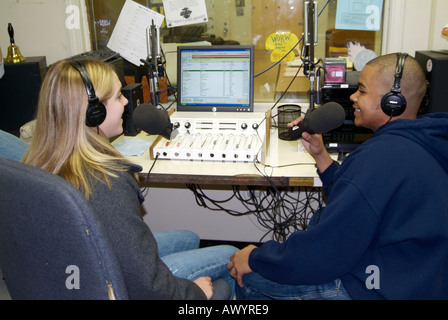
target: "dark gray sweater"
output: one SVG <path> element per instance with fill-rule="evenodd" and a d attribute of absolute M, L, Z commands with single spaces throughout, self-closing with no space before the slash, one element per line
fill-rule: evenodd
<path fill-rule="evenodd" d="M 112 189 L 108 188 L 107 184 L 100 182 L 96 183 L 93 195 L 89 201 L 99 215 L 110 237 L 121 267 L 129 298 L 133 300 L 150 299 L 176 300 L 193 299 L 206 299 L 205 294 L 196 284 L 188 280 L 179 278 L 174 276 L 158 255 L 157 243 L 149 227 L 142 219 L 140 209 L 141 204 L 144 200 L 136 181 L 129 173 L 118 173 L 119 177 L 112 179 Z M 131 170 L 136 171 L 137 167 Z"/>

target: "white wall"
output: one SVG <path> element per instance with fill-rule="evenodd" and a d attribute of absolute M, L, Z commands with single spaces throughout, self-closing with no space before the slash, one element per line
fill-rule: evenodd
<path fill-rule="evenodd" d="M 448 1 L 444 0 L 433 0 L 432 14 L 430 22 L 432 20 L 431 26 L 431 30 L 429 44 L 429 48 L 435 50 L 448 49 L 448 36 L 442 35 L 442 30 L 448 23 Z"/>
<path fill-rule="evenodd" d="M 190 230 L 199 234 L 202 239 L 213 240 L 221 240 L 249 242 L 259 242 L 269 230 L 262 228 L 257 222 L 256 217 L 251 215 L 238 217 L 233 216 L 221 211 L 214 211 L 206 209 L 197 205 L 193 192 L 186 188 L 173 189 L 150 187 L 143 206 L 146 213 L 144 220 L 150 227 L 153 232 L 176 230 Z M 206 195 L 217 201 L 221 200 L 228 199 L 232 196 L 233 192 L 226 190 L 219 190 L 207 189 L 204 185 L 204 191 Z M 230 201 L 222 204 L 222 207 L 240 212 L 246 212 L 247 210 L 238 200 L 234 199 Z M 270 240 L 269 236 L 266 240 Z"/>
<path fill-rule="evenodd" d="M 406 52 L 414 56 L 415 51 L 426 50 L 435 50 L 448 49 L 448 38 L 442 35 L 442 29 L 448 22 L 448 1 L 444 0 L 385 0 L 385 19 L 383 37 L 383 44 L 382 53 L 401 52 Z"/>
<path fill-rule="evenodd" d="M 16 42 L 24 56 L 46 56 L 48 64 L 73 55 L 90 50 L 90 41 L 86 15 L 85 0 L 0 0 L 0 46 L 5 57 L 9 41 L 7 30 L 7 25 L 9 21 L 14 25 Z M 441 35 L 441 30 L 448 22 L 448 1 L 444 0 L 385 0 L 385 24 L 382 53 L 402 51 L 412 54 L 418 50 L 433 50 L 448 49 L 448 38 Z M 66 10 L 71 4 L 80 8 L 81 21 L 79 29 L 68 29 L 66 23 L 70 16 Z"/>
<path fill-rule="evenodd" d="M 25 57 L 36 56 L 46 56 L 48 65 L 61 59 L 90 50 L 90 41 L 88 33 L 88 25 L 85 18 L 86 16 L 85 0 L 0 0 L 0 44 L 4 58 L 7 54 L 7 49 L 10 43 L 7 28 L 9 21 L 13 25 L 15 33 L 15 42 L 19 47 L 21 52 Z M 72 12 L 66 13 L 66 9 L 73 5 L 80 10 L 80 23 L 78 29 L 67 28 L 66 24 L 67 20 L 72 21 L 71 16 Z"/>

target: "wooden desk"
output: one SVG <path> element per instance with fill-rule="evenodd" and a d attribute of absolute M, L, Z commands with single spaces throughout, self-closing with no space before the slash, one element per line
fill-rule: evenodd
<path fill-rule="evenodd" d="M 259 242 L 274 236 L 267 236 L 274 228 L 278 233 L 278 228 L 265 221 L 262 226 L 258 221 L 259 216 L 255 209 L 260 203 L 256 201 L 252 204 L 243 203 L 235 195 L 234 186 L 246 187 L 255 187 L 265 194 L 267 187 L 271 187 L 271 183 L 279 187 L 285 187 L 279 194 L 280 196 L 286 192 L 294 198 L 303 199 L 309 194 L 311 187 L 319 188 L 323 186 L 317 174 L 314 161 L 299 142 L 278 140 L 278 131 L 272 128 L 270 136 L 270 147 L 267 154 L 266 163 L 273 167 L 266 167 L 261 164 L 245 163 L 169 160 L 158 160 L 154 163 L 150 156 L 149 145 L 156 140 L 158 136 L 149 136 L 144 132 L 135 137 L 120 137 L 113 144 L 129 139 L 138 139 L 147 140 L 148 147 L 142 155 L 129 157 L 132 162 L 142 166 L 143 170 L 139 177 L 141 187 L 147 186 L 152 189 L 145 194 L 146 201 L 142 204 L 144 212 L 151 213 L 144 216 L 144 220 L 150 225 L 153 232 L 172 230 L 193 230 L 203 239 L 224 241 Z M 225 209 L 243 213 L 253 210 L 251 214 L 243 214 L 237 217 L 227 214 L 222 210 L 217 211 L 216 207 L 208 201 L 204 206 L 198 203 L 195 196 L 186 184 L 199 185 L 201 190 L 211 199 L 224 202 L 219 204 Z M 313 195 L 318 191 L 313 189 L 311 197 L 305 206 L 301 206 L 300 220 L 306 221 L 320 205 L 318 198 Z M 274 213 L 278 211 L 276 196 L 272 195 L 263 204 L 264 210 Z M 285 219 L 285 229 L 292 230 L 291 221 L 299 221 L 279 215 L 277 219 Z M 263 112 L 267 108 L 261 109 L 256 105 L 255 112 Z M 152 168 L 151 172 L 148 177 L 148 171 Z M 309 187 L 306 191 L 303 187 Z"/>
<path fill-rule="evenodd" d="M 272 128 L 270 146 L 267 153 L 266 166 L 262 164 L 231 162 L 194 161 L 172 160 L 157 160 L 155 164 L 150 158 L 149 150 L 145 151 L 143 155 L 128 157 L 131 161 L 143 167 L 143 171 L 140 175 L 141 183 L 147 185 L 164 183 L 173 184 L 229 185 L 270 186 L 273 182 L 276 186 L 311 187 L 321 187 L 321 182 L 316 171 L 314 159 L 308 154 L 299 141 L 287 141 L 279 140 L 277 130 Z M 150 136 L 143 132 L 135 137 L 120 137 L 114 143 L 128 139 L 142 139 L 151 142 L 155 141 L 156 136 Z M 154 164 L 150 175 L 147 174 Z"/>

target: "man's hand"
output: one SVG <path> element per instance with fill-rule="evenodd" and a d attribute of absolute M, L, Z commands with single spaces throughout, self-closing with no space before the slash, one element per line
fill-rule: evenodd
<path fill-rule="evenodd" d="M 243 287 L 242 279 L 244 275 L 253 272 L 249 265 L 249 256 L 252 251 L 258 247 L 251 245 L 236 252 L 230 257 L 230 261 L 227 266 L 228 270 L 230 270 L 230 274 L 237 282 L 240 287 Z"/>
<path fill-rule="evenodd" d="M 304 147 L 308 152 L 312 156 L 316 162 L 318 168 L 321 173 L 325 171 L 333 162 L 324 145 L 323 138 L 321 134 L 311 134 L 304 132 L 302 136 L 302 143 Z M 289 127 L 293 127 L 298 125 L 299 123 L 303 121 L 304 117 L 301 117 L 288 124 Z"/>

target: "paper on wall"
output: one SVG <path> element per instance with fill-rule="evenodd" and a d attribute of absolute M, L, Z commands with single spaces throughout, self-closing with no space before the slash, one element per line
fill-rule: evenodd
<path fill-rule="evenodd" d="M 163 0 L 165 14 L 168 28 L 192 24 L 203 23 L 208 21 L 208 17 L 205 0 Z"/>
<path fill-rule="evenodd" d="M 373 31 L 380 31 L 383 10 L 384 0 L 345 0 L 337 2 L 337 10 L 335 28 L 338 29 L 356 30 Z"/>
<path fill-rule="evenodd" d="M 126 0 L 119 17 L 116 25 L 107 46 L 110 49 L 120 54 L 125 59 L 137 66 L 142 64 L 140 59 L 146 59 L 148 55 L 147 48 L 146 29 L 151 26 L 153 19 L 156 26 L 160 27 L 165 17 L 162 15 L 150 9 L 131 0 Z"/>

